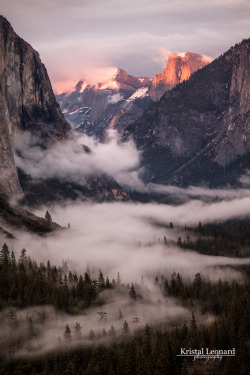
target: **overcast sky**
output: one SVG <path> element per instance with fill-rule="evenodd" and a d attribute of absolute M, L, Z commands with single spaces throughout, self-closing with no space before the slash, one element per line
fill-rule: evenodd
<path fill-rule="evenodd" d="M 181 52 L 189 51 L 207 55 L 214 58 L 224 52 L 231 46 L 250 35 L 250 0 L 244 0 L 71 0 L 0 0 L 0 11 L 11 23 L 15 31 L 38 51 L 47 68 L 54 87 L 61 81 L 83 78 L 100 79 L 109 73 L 113 67 L 120 67 L 124 69 L 130 74 L 140 76 L 152 76 L 163 69 L 166 63 L 168 51 Z"/>

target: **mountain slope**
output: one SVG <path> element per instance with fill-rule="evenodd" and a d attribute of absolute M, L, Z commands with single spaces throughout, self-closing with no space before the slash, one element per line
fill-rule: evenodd
<path fill-rule="evenodd" d="M 57 98 L 65 117 L 77 131 L 82 131 L 91 136 L 95 136 L 98 140 L 105 141 L 107 129 L 116 129 L 119 133 L 123 133 L 124 129 L 142 115 L 144 111 L 152 101 L 158 100 L 165 92 L 184 80 L 189 78 L 192 73 L 206 65 L 211 59 L 191 52 L 187 52 L 181 56 L 173 54 L 169 57 L 168 62 L 163 72 L 156 75 L 153 79 L 146 77 L 139 78 L 129 75 L 123 69 L 118 69 L 107 81 L 92 85 L 83 80 L 79 81 L 72 92 L 59 94 Z"/>
<path fill-rule="evenodd" d="M 142 163 L 145 168 L 144 180 L 167 184 L 172 183 L 186 185 L 205 182 L 211 185 L 217 185 L 235 181 L 237 177 L 249 163 L 250 137 L 249 133 L 250 125 L 250 100 L 249 96 L 250 78 L 250 40 L 248 39 L 237 45 L 208 65 L 194 73 L 189 79 L 166 93 L 160 101 L 151 105 L 141 118 L 127 128 L 126 137 L 133 136 L 137 146 L 143 150 Z"/>

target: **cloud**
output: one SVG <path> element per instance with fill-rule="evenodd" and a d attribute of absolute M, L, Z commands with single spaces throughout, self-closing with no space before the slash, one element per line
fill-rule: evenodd
<path fill-rule="evenodd" d="M 230 188 L 218 189 L 211 189 L 200 186 L 191 186 L 184 188 L 168 185 L 162 185 L 150 183 L 146 184 L 142 181 L 141 176 L 143 169 L 140 165 L 140 160 L 141 154 L 137 149 L 132 139 L 124 143 L 120 142 L 119 136 L 115 130 L 108 131 L 108 142 L 104 144 L 98 142 L 93 138 L 86 135 L 64 142 L 55 144 L 51 149 L 44 150 L 36 146 L 36 141 L 28 131 L 19 136 L 17 143 L 15 157 L 16 165 L 34 178 L 43 179 L 55 177 L 74 182 L 85 183 L 87 178 L 92 175 L 103 173 L 113 176 L 119 184 L 129 190 L 133 190 L 147 193 L 166 194 L 181 197 L 184 201 L 190 198 L 219 199 L 228 199 L 250 197 L 250 191 L 248 183 L 249 177 L 248 172 L 240 177 L 240 181 L 243 187 L 234 189 Z M 89 154 L 84 152 L 83 145 L 87 146 L 93 151 Z M 120 100 L 120 94 L 116 94 L 112 96 L 111 100 Z"/>
<path fill-rule="evenodd" d="M 122 184 L 127 180 L 134 184 L 140 184 L 137 171 L 139 166 L 140 155 L 137 150 L 132 140 L 125 143 L 119 143 L 116 131 L 109 131 L 109 142 L 105 144 L 99 143 L 92 138 L 85 135 L 81 137 L 65 142 L 55 144 L 51 149 L 44 150 L 39 147 L 35 146 L 35 139 L 27 132 L 20 136 L 17 145 L 17 152 L 15 156 L 16 165 L 35 178 L 40 178 L 44 179 L 54 177 L 75 182 L 84 183 L 87 177 L 97 174 L 104 173 L 111 175 Z M 92 151 L 91 153 L 85 153 L 83 149 L 83 145 L 90 147 Z"/>
<path fill-rule="evenodd" d="M 185 198 L 185 197 L 214 198 L 226 199 L 237 198 L 250 197 L 250 189 L 246 188 L 242 188 L 234 189 L 230 188 L 212 189 L 200 186 L 191 186 L 184 188 L 179 187 L 170 185 L 162 185 L 150 183 L 141 188 L 146 192 L 151 193 L 170 194 Z M 248 179 L 247 175 L 245 175 L 240 178 L 240 183 L 247 183 Z"/>
<path fill-rule="evenodd" d="M 116 93 L 118 94 L 115 94 L 108 98 L 108 102 L 112 104 L 114 104 L 118 102 L 123 99 L 123 97 L 120 93 Z"/>
<path fill-rule="evenodd" d="M 233 44 L 248 36 L 248 23 L 250 11 L 250 5 L 248 0 L 228 1 L 207 1 L 189 0 L 168 1 L 158 0 L 154 1 L 142 0 L 138 1 L 126 0 L 117 1 L 109 0 L 104 2 L 99 0 L 89 1 L 52 1 L 46 0 L 42 2 L 31 0 L 27 0 L 24 7 L 12 7 L 7 0 L 2 0 L 1 4 L 2 12 L 10 21 L 18 33 L 38 50 L 47 67 L 53 83 L 68 78 L 78 79 L 91 73 L 91 69 L 96 70 L 102 67 L 122 67 L 130 74 L 141 76 L 152 76 L 162 70 L 162 61 L 157 61 L 160 46 L 173 51 L 190 51 L 206 55 L 215 58 L 225 51 Z M 34 10 L 34 6 L 39 6 L 39 11 Z M 15 2 L 18 6 L 24 3 Z"/>

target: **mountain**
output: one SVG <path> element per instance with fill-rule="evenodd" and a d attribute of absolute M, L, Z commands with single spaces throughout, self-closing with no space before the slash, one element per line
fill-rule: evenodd
<path fill-rule="evenodd" d="M 12 151 L 19 145 L 21 132 L 28 131 L 32 137 L 32 145 L 39 146 L 43 149 L 52 148 L 56 142 L 65 141 L 73 136 L 72 128 L 62 114 L 60 107 L 56 101 L 46 69 L 42 63 L 38 53 L 27 43 L 16 34 L 10 24 L 4 17 L 0 16 L 0 136 L 0 194 L 9 197 L 17 197 L 24 193 L 23 202 L 32 206 L 55 201 L 63 201 L 67 198 L 79 198 L 84 199 L 88 198 L 100 200 L 129 200 L 129 195 L 111 176 L 103 175 L 91 175 L 87 178 L 87 182 L 85 186 L 73 184 L 69 181 L 34 179 L 19 170 L 18 175 Z M 128 81 L 135 86 L 141 84 L 137 81 L 133 82 L 129 77 Z M 126 84 L 122 82 L 122 77 L 120 77 L 121 85 L 125 89 Z M 87 149 L 83 147 L 82 151 L 88 154 Z"/>
<path fill-rule="evenodd" d="M 147 77 L 143 77 L 139 78 L 129 75 L 123 69 L 117 69 L 113 75 L 106 81 L 93 85 L 84 80 L 79 81 L 72 92 L 64 93 L 57 95 L 57 99 L 60 105 L 65 118 L 70 122 L 73 127 L 79 131 L 83 131 L 90 136 L 94 136 L 101 140 L 105 140 L 107 129 L 116 129 L 122 132 L 126 126 L 140 116 L 151 101 L 149 94 L 149 87 L 151 83 L 151 79 Z"/>
<path fill-rule="evenodd" d="M 72 92 L 63 93 L 56 96 L 65 117 L 77 131 L 82 131 L 91 136 L 94 136 L 101 141 L 105 141 L 107 129 L 115 129 L 122 134 L 126 127 L 140 117 L 152 101 L 159 100 L 163 94 L 177 84 L 189 78 L 192 73 L 206 65 L 211 59 L 191 52 L 187 52 L 181 56 L 173 54 L 169 57 L 167 65 L 163 72 L 158 74 L 152 79 L 148 77 L 142 77 L 140 78 L 129 75 L 123 69 L 117 69 L 115 73 L 107 81 L 93 85 L 84 80 L 79 81 Z"/>
<path fill-rule="evenodd" d="M 224 54 L 209 64 L 192 74 L 189 80 L 178 85 L 164 95 L 159 102 L 153 103 L 135 123 L 128 126 L 124 138 L 132 136 L 138 146 L 142 151 L 142 165 L 145 171 L 144 176 L 145 181 L 151 181 L 156 183 L 185 185 L 205 183 L 211 186 L 216 186 L 235 182 L 244 169 L 249 166 L 250 156 L 250 89 L 250 40 L 247 39 L 236 45 Z"/>
<path fill-rule="evenodd" d="M 194 53 L 188 52 L 181 54 L 172 54 L 169 56 L 167 64 L 165 68 L 162 73 L 159 73 L 154 76 L 150 90 L 150 94 L 151 98 L 155 101 L 159 100 L 165 92 L 171 89 L 176 85 L 188 79 L 196 70 L 200 69 L 212 61 L 211 58 Z"/>

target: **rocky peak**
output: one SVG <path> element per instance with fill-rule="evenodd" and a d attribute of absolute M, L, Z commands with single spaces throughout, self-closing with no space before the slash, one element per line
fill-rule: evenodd
<path fill-rule="evenodd" d="M 137 89 L 143 87 L 149 87 L 151 83 L 151 79 L 148 77 L 144 77 L 140 78 L 133 76 L 127 74 L 127 72 L 119 68 L 118 67 L 116 74 L 113 76 L 116 82 L 132 87 L 132 88 Z"/>
<path fill-rule="evenodd" d="M 152 100 L 159 100 L 164 93 L 172 88 L 176 85 L 188 79 L 192 73 L 208 64 L 212 59 L 203 56 L 195 53 L 189 52 L 179 54 L 174 54 L 170 55 L 166 66 L 162 73 L 157 73 L 153 79 L 150 93 Z"/>

